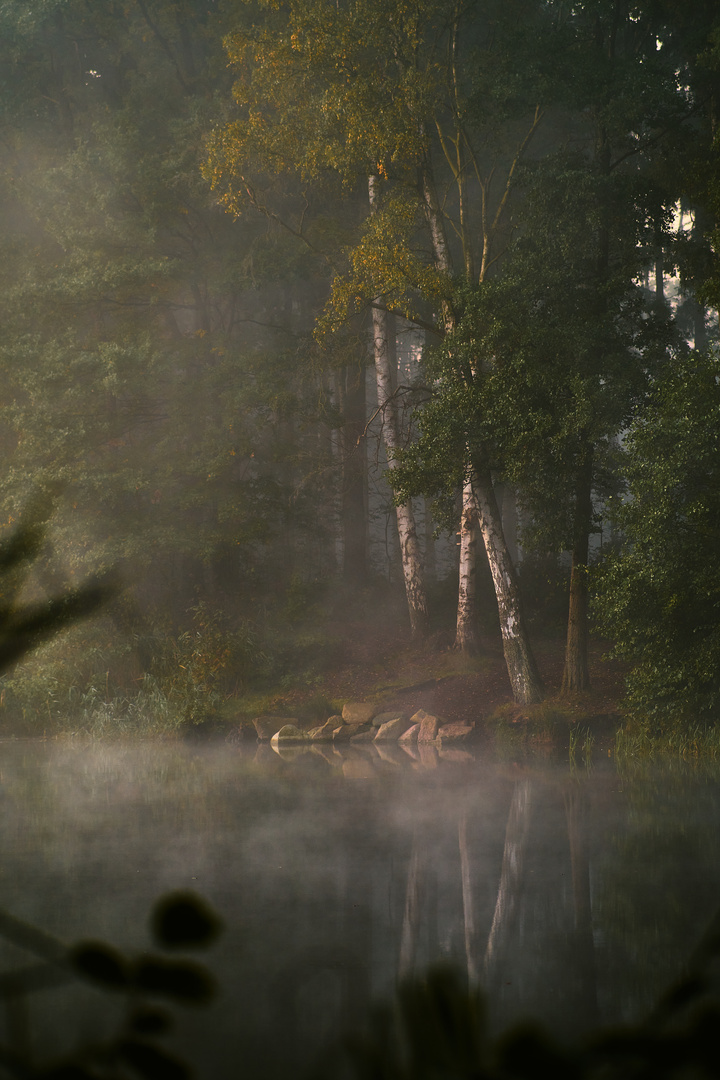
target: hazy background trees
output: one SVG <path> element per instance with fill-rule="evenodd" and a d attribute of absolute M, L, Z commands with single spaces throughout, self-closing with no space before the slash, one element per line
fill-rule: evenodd
<path fill-rule="evenodd" d="M 678 525 L 697 483 L 680 459 L 698 441 L 698 469 L 712 457 L 712 423 L 703 421 L 718 306 L 717 17 L 710 2 L 690 14 L 673 0 L 650 5 L 594 0 L 585 3 L 461 4 L 453 0 L 349 0 L 332 9 L 313 0 L 276 4 L 150 0 L 98 5 L 71 0 L 43 5 L 6 4 L 0 27 L 1 432 L 0 516 L 11 527 L 34 490 L 50 490 L 58 503 L 32 586 L 46 596 L 87 575 L 118 566 L 129 586 L 73 669 L 77 686 L 131 693 L 170 670 L 177 695 L 211 686 L 222 671 L 235 689 L 269 668 L 286 674 L 336 604 L 347 618 L 381 579 L 405 590 L 413 637 L 450 627 L 446 598 L 455 593 L 454 644 L 471 655 L 479 651 L 478 604 L 496 604 L 513 694 L 529 702 L 543 693 L 523 615 L 523 572 L 514 538 L 519 511 L 522 550 L 558 564 L 570 595 L 564 687 L 569 694 L 587 689 L 590 568 L 611 528 L 624 547 L 598 581 L 604 625 L 633 663 L 648 664 L 643 702 L 665 688 L 678 648 L 653 606 L 631 604 L 641 545 L 653 542 L 645 567 L 698 564 L 696 582 L 717 572 L 708 532 Z M 699 413 L 667 456 L 653 440 L 672 432 L 680 401 Z M 716 657 L 711 615 L 689 602 L 688 619 L 707 628 L 708 671 Z M 669 493 L 662 519 L 643 510 L 657 482 Z M 710 676 L 697 690 L 713 717 L 715 686 Z M 68 663 L 59 643 L 43 671 Z M 428 565 L 441 581 L 428 600 Z M 392 471 L 397 509 L 382 473 Z M 697 588 L 680 574 L 677 594 Z"/>

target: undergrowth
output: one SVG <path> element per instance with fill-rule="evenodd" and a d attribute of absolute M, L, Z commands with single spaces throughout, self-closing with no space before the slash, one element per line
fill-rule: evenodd
<path fill-rule="evenodd" d="M 621 761 L 633 758 L 676 758 L 688 761 L 703 759 L 715 760 L 720 759 L 720 726 L 701 723 L 696 721 L 682 726 L 678 725 L 665 731 L 656 732 L 641 724 L 629 724 L 619 730 L 616 735 L 615 750 L 616 757 Z"/>
<path fill-rule="evenodd" d="M 286 695 L 299 686 L 309 692 L 308 716 L 326 711 L 327 699 L 320 704 L 322 673 L 339 660 L 341 644 L 321 630 L 280 621 L 260 628 L 249 620 L 230 621 L 201 603 L 189 611 L 184 628 L 159 627 L 150 633 L 120 634 L 108 616 L 74 628 L 49 642 L 11 673 L 0 678 L 0 733 L 19 735 L 81 733 L 96 737 L 132 735 L 171 735 L 200 724 L 218 723 L 253 706 Z"/>
<path fill-rule="evenodd" d="M 546 701 L 535 705 L 521 706 L 511 703 L 500 706 L 487 721 L 488 727 L 494 731 L 496 747 L 501 754 L 522 747 L 529 748 L 535 745 L 561 745 L 567 742 L 573 719 L 572 713 L 557 703 Z"/>

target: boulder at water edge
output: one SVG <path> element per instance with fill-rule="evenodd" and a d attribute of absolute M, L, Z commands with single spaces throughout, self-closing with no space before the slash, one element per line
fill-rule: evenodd
<path fill-rule="evenodd" d="M 375 732 L 374 728 L 370 727 L 350 737 L 350 744 L 364 743 L 368 743 L 373 741 L 375 737 Z"/>
<path fill-rule="evenodd" d="M 258 737 L 261 742 L 269 741 L 284 725 L 297 725 L 297 718 L 293 718 L 277 716 L 262 716 L 252 720 Z"/>
<path fill-rule="evenodd" d="M 310 741 L 307 734 L 292 724 L 286 724 L 278 731 L 273 735 L 270 741 L 274 744 L 291 744 L 306 743 Z"/>
<path fill-rule="evenodd" d="M 375 714 L 377 710 L 376 706 L 370 703 L 346 703 L 343 708 L 342 715 L 342 719 L 347 724 L 368 723 Z"/>
<path fill-rule="evenodd" d="M 402 746 L 412 745 L 417 742 L 420 729 L 420 723 L 415 723 L 401 735 L 398 741 Z"/>
<path fill-rule="evenodd" d="M 399 719 L 407 719 L 407 714 L 399 710 L 388 711 L 377 714 L 372 719 L 372 725 L 377 728 L 392 720 Z"/>
<path fill-rule="evenodd" d="M 463 742 L 474 732 L 474 725 L 459 721 L 443 724 L 438 731 L 438 741 L 443 748 L 449 743 Z"/>
<path fill-rule="evenodd" d="M 397 742 L 401 735 L 403 735 L 410 725 L 408 719 L 396 718 L 385 723 L 378 729 L 375 737 L 375 741 L 380 742 Z"/>
<path fill-rule="evenodd" d="M 420 709 L 411 718 L 411 724 L 419 724 L 418 741 L 419 744 L 432 743 L 437 738 L 440 722 L 438 718 Z"/>
<path fill-rule="evenodd" d="M 309 731 L 308 736 L 313 742 L 331 742 L 333 739 L 333 733 L 338 726 L 339 717 L 330 717 L 324 724 Z"/>
<path fill-rule="evenodd" d="M 369 729 L 369 723 L 347 723 L 335 729 L 333 736 L 334 742 L 349 742 L 352 737 Z"/>

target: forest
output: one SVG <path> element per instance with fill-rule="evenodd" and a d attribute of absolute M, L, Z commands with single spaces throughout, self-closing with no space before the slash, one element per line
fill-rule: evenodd
<path fill-rule="evenodd" d="M 297 691 L 322 697 L 325 672 L 342 659 L 343 629 L 389 624 L 399 644 L 481 667 L 488 640 L 502 649 L 511 699 L 521 706 L 591 694 L 590 630 L 628 673 L 623 715 L 649 737 L 715 727 L 720 705 L 720 380 L 717 309 L 720 305 L 720 14 L 711 0 L 210 0 L 14 0 L 0 6 L 0 386 L 0 519 L 6 534 L 28 537 L 27 552 L 2 583 L 5 621 L 22 602 L 50 610 L 54 598 L 114 575 L 113 597 L 91 618 L 71 627 L 1 679 L 0 723 L 5 731 L 163 731 L 247 712 Z M 565 649 L 561 687 L 548 686 L 536 658 L 537 642 L 550 635 Z"/>

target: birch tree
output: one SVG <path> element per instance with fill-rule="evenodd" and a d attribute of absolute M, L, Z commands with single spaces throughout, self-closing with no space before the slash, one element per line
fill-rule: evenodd
<path fill-rule="evenodd" d="M 251 207 L 277 222 L 304 244 L 321 249 L 336 278 L 344 261 L 342 237 L 333 243 L 313 235 L 310 202 L 319 190 L 332 188 L 332 178 L 341 180 L 352 217 L 357 215 L 358 185 L 366 186 L 368 215 L 376 230 L 387 215 L 380 188 L 393 152 L 392 142 L 405 138 L 396 116 L 388 115 L 388 95 L 374 81 L 371 66 L 357 68 L 359 42 L 367 54 L 367 35 L 378 31 L 377 13 L 371 5 L 357 5 L 331 19 L 318 0 L 308 0 L 269 11 L 264 24 L 230 34 L 225 45 L 239 75 L 233 90 L 240 117 L 212 135 L 206 173 L 228 208 L 238 216 Z M 400 440 L 395 389 L 392 385 L 385 294 L 380 281 L 364 303 L 370 315 L 372 345 L 383 437 L 391 471 Z M 409 500 L 396 506 L 397 525 L 412 635 L 417 641 L 428 633 L 428 616 L 420 553 L 412 506 Z M 295 208 L 284 192 L 279 195 L 268 178 L 281 175 L 286 189 L 296 192 Z M 345 241 L 351 240 L 352 230 L 346 226 Z"/>
<path fill-rule="evenodd" d="M 480 15 L 449 0 L 356 0 L 338 6 L 331 18 L 319 0 L 301 0 L 274 8 L 264 26 L 229 37 L 228 52 L 241 75 L 235 90 L 241 117 L 212 135 L 206 172 L 228 207 L 238 213 L 248 200 L 258 202 L 256 186 L 244 171 L 259 153 L 266 171 L 293 172 L 308 186 L 334 174 L 349 192 L 372 177 L 374 207 L 356 229 L 354 240 L 337 259 L 324 330 L 369 307 L 373 312 L 374 342 L 382 342 L 381 310 L 395 311 L 425 326 L 438 340 L 452 335 L 457 321 L 452 295 L 458 278 L 474 289 L 482 285 L 501 256 L 506 239 L 512 177 L 540 121 L 541 109 L 527 97 L 527 84 L 520 76 L 527 40 L 508 40 L 509 24 L 500 6 Z M 534 663 L 530 658 L 522 675 L 512 669 L 518 654 L 531 655 L 519 609 L 520 601 L 514 574 L 505 570 L 509 560 L 487 461 L 473 462 L 465 451 L 464 499 L 457 645 L 474 651 L 474 524 L 477 520 L 492 564 L 513 691 L 521 701 L 537 700 L 543 693 Z M 523 34 L 537 30 L 542 5 L 523 4 Z M 403 544 L 407 581 L 418 581 L 412 562 L 413 544 Z M 523 84 L 509 107 L 505 89 L 514 80 Z M 505 48 L 500 53 L 492 46 L 500 30 Z M 493 72 L 480 77 L 484 58 Z M 463 39 L 473 44 L 462 51 Z M 474 370 L 484 359 L 476 356 Z"/>
<path fill-rule="evenodd" d="M 664 55 L 651 18 L 633 15 L 609 3 L 578 4 L 561 24 L 555 44 L 558 78 L 548 90 L 549 116 L 544 125 L 542 154 L 511 163 L 514 181 L 507 190 L 517 230 L 504 255 L 502 271 L 484 279 L 481 288 L 458 290 L 454 325 L 434 363 L 437 392 L 421 420 L 422 438 L 405 456 L 402 491 L 414 491 L 412 473 L 424 457 L 426 476 L 448 467 L 439 460 L 432 443 L 452 444 L 455 456 L 461 454 L 460 432 L 473 453 L 475 497 L 490 509 L 482 530 L 488 544 L 496 534 L 492 501 L 479 490 L 482 476 L 495 471 L 517 488 L 526 510 L 526 543 L 541 537 L 545 547 L 571 553 L 564 692 L 572 694 L 589 687 L 588 634 L 588 584 L 589 538 L 596 525 L 595 503 L 607 493 L 610 444 L 641 404 L 650 373 L 665 356 L 671 330 L 667 305 L 645 301 L 639 275 L 662 234 L 663 244 L 675 195 L 652 170 L 658 150 L 690 115 L 691 103 L 679 79 L 675 52 Z M 500 547 L 491 565 L 504 621 L 501 565 L 512 571 Z M 523 614 L 509 606 L 511 624 Z M 516 697 L 524 699 L 509 666 Z"/>

